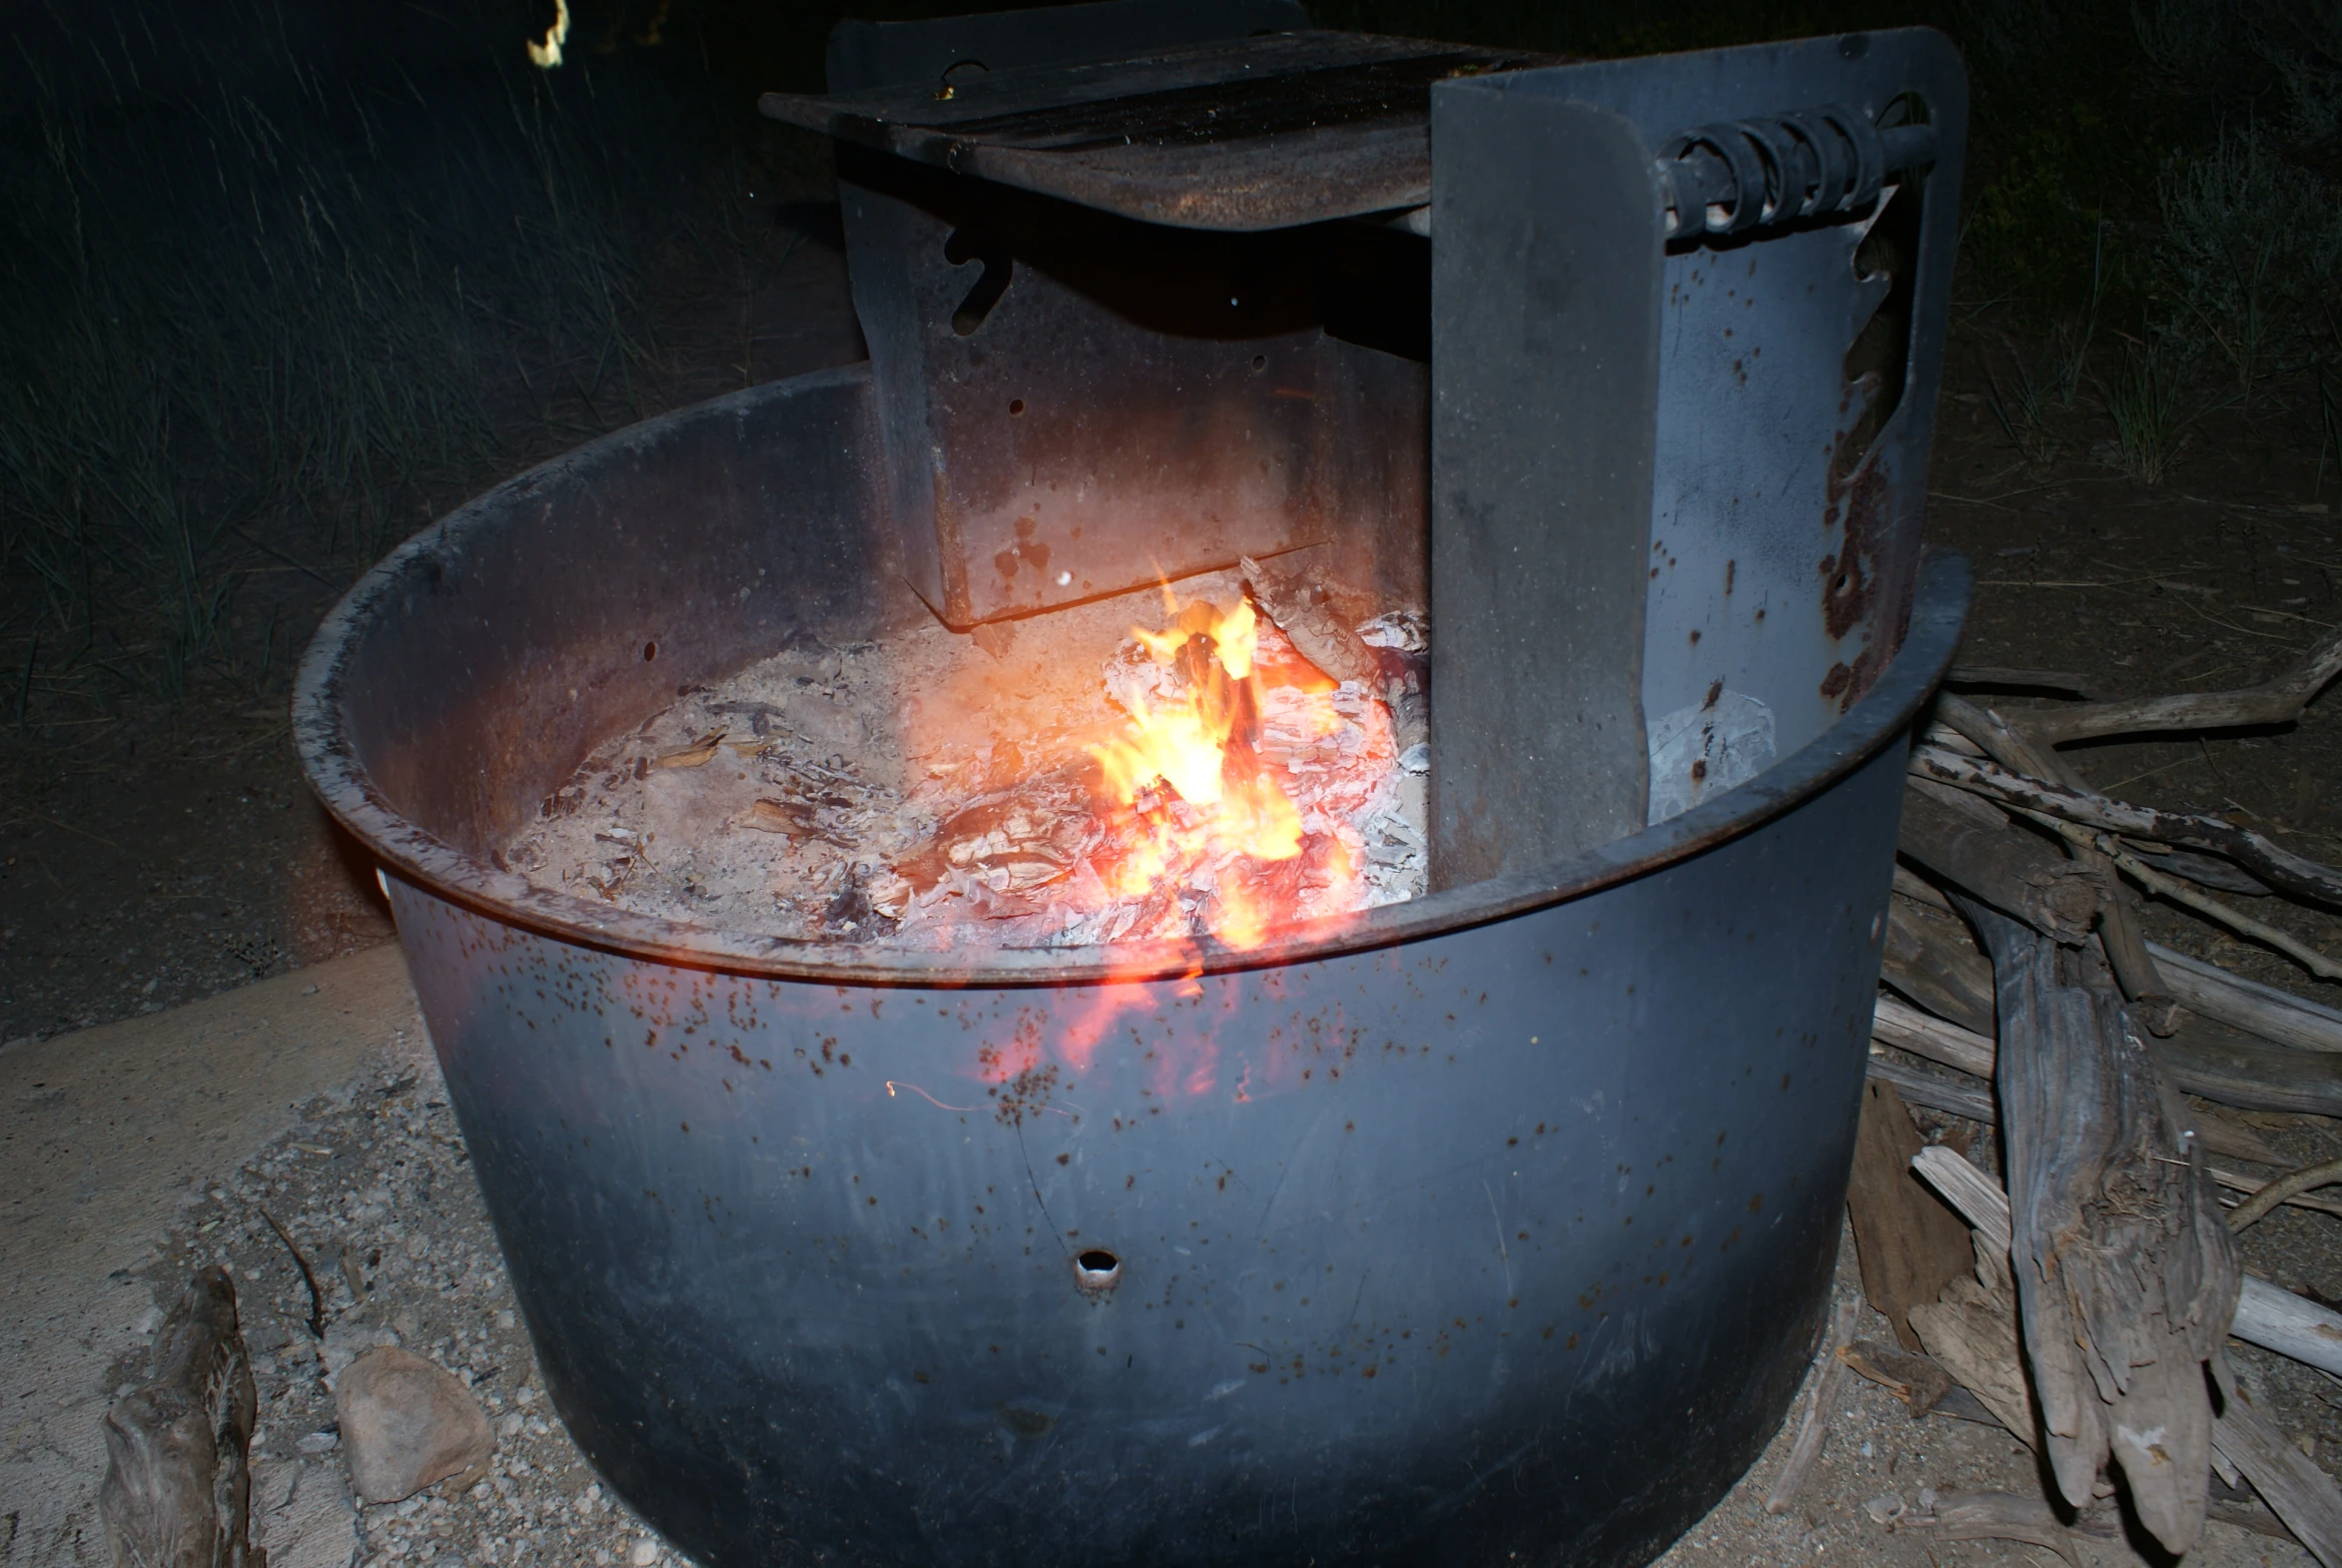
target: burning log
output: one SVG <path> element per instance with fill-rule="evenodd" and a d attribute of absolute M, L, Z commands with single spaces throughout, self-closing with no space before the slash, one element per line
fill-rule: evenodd
<path fill-rule="evenodd" d="M 256 1389 L 239 1325 L 234 1284 L 226 1271 L 215 1264 L 199 1272 L 166 1318 L 156 1341 L 156 1377 L 118 1400 L 104 1422 L 109 1461 L 99 1504 L 116 1563 L 161 1568 L 260 1568 L 266 1559 L 249 1546 L 250 1445 L 257 1416 Z"/>

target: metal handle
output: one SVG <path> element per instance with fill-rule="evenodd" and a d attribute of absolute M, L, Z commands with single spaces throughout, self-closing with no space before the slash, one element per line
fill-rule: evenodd
<path fill-rule="evenodd" d="M 1933 161 L 1936 136 L 1929 125 L 1909 125 L 1879 130 L 1861 113 L 1841 105 L 1828 105 L 1798 113 L 1707 125 L 1678 134 L 1662 146 L 1656 162 L 1668 197 L 1667 230 L 1670 239 L 1690 229 L 1722 235 L 1860 211 L 1877 197 L 1889 175 Z"/>

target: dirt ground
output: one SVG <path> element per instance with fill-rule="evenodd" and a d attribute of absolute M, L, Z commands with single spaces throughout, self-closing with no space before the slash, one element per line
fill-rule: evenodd
<path fill-rule="evenodd" d="M 1992 377 L 2017 351 L 1991 319 L 1956 323 L 1932 482 L 1930 536 L 1968 555 L 1978 580 L 1962 662 L 2073 672 L 2095 697 L 2221 687 L 2265 679 L 2338 619 L 2342 485 L 2310 424 L 2277 393 L 2199 419 L 2166 481 L 2146 488 L 2109 461 L 2110 428 L 2083 402 L 2056 427 L 2062 451 L 2045 466 L 2020 458 L 1992 414 Z M 248 703 L 0 743 L 0 1047 L 178 1004 L 391 938 L 370 871 L 312 801 L 290 753 L 281 706 Z M 519 1397 L 531 1374 L 469 1180 L 452 1163 L 453 1131 L 422 1087 L 384 1085 L 262 1156 L 188 1220 L 172 1265 L 225 1249 L 261 1277 L 275 1267 L 238 1198 L 268 1193 L 298 1214 L 368 1203 L 396 1145 L 420 1140 L 408 1174 L 445 1197 L 413 1226 L 426 1243 L 356 1263 L 356 1282 L 381 1295 L 364 1315 L 452 1364 L 495 1369 L 496 1416 L 529 1469 L 468 1498 L 440 1499 L 363 1523 L 370 1557 L 508 1562 L 522 1540 L 541 1562 L 647 1561 L 622 1507 L 598 1492 L 559 1429 Z M 1821 1462 L 1786 1515 L 1759 1506 L 1787 1435 L 1722 1506 L 1663 1560 L 1671 1564 L 1858 1560 L 1937 1565 L 2047 1560 L 2029 1547 L 1954 1541 L 1877 1519 L 1937 1494 L 2038 1487 L 2030 1455 L 1999 1431 L 1936 1416 L 1916 1422 L 1883 1390 L 1851 1378 Z M 2320 861 L 2342 857 L 2342 804 L 2329 785 L 2342 761 L 2342 709 L 2331 694 L 2298 725 L 2267 733 L 2085 747 L 2071 753 L 2092 785 L 2147 803 L 2229 815 Z M 859 357 L 833 234 L 800 213 L 723 318 L 704 322 L 702 384 L 676 387 L 671 402 Z M 2248 1390 L 2323 1465 L 2342 1465 L 2342 1391 L 2320 1373 L 2232 1346 Z M 2246 1235 L 2246 1266 L 2292 1288 L 2342 1297 L 2342 1230 L 2331 1217 L 2283 1208 Z M 2169 910 L 2149 910 L 2150 936 L 2331 1005 L 2342 991 Z M 272 1441 L 292 1463 L 316 1421 L 314 1385 L 289 1352 L 270 1387 Z M 2253 1117 L 2278 1147 L 2303 1162 L 2342 1155 L 2342 1128 L 2322 1118 Z M 2220 1524 L 2192 1562 L 2306 1562 L 2291 1544 Z M 2332 923 L 2263 899 L 2252 912 L 2335 952 Z M 324 593 L 289 591 L 299 643 L 327 605 Z M 452 1259 L 466 1293 L 443 1296 L 423 1258 Z M 2131 1559 L 2110 1539 L 2086 1546 L 2102 1562 Z"/>

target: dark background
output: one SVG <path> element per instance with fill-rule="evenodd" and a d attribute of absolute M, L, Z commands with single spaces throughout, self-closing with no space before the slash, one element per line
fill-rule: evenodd
<path fill-rule="evenodd" d="M 370 884 L 308 799 L 286 741 L 288 675 L 325 607 L 387 547 L 470 492 L 603 430 L 739 386 L 860 356 L 842 287 L 825 147 L 755 116 L 758 91 L 820 86 L 821 43 L 844 4 L 578 0 L 561 67 L 532 67 L 523 46 L 552 22 L 550 0 L 354 4 L 309 0 L 60 0 L 0 5 L 0 1044 L 166 1005 L 387 936 Z M 1966 51 L 1975 102 L 1937 528 L 1985 553 L 1977 628 L 2037 662 L 2120 670 L 2139 682 L 2256 678 L 2325 615 L 2333 584 L 2323 565 L 2241 589 L 2271 615 L 2163 678 L 2156 647 L 2187 651 L 2195 599 L 2140 587 L 2173 615 L 2115 635 L 2101 595 L 2044 619 L 2045 599 L 1995 597 L 1996 551 L 2039 580 L 2059 550 L 2101 552 L 2107 528 L 2218 572 L 2341 556 L 2313 508 L 2337 458 L 2337 159 L 2342 156 L 2342 6 L 2185 0 L 1573 3 L 1567 0 L 1319 0 L 1321 24 L 1589 54 L 1643 52 L 1926 21 Z M 2306 832 L 2329 794 L 2298 756 L 2268 786 Z M 2248 497 L 2278 523 L 2187 513 L 2180 497 Z M 2105 633 L 2073 649 L 2018 647 L 2044 625 L 2088 626 Z M 854 5 L 884 17 L 953 7 Z"/>

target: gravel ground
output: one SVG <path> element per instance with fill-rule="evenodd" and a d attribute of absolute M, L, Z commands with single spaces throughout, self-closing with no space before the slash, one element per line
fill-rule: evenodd
<path fill-rule="evenodd" d="M 353 1548 L 364 1563 L 647 1565 L 684 1562 L 601 1483 L 551 1411 L 458 1131 L 434 1077 L 406 1076 L 366 1085 L 345 1105 L 318 1102 L 296 1131 L 244 1166 L 235 1178 L 192 1193 L 184 1219 L 149 1271 L 159 1303 L 170 1300 L 197 1266 L 227 1263 L 238 1282 L 240 1309 L 262 1402 L 256 1442 L 256 1513 L 269 1515 L 288 1491 L 299 1497 L 329 1482 L 348 1509 L 330 1377 L 371 1344 L 394 1343 L 452 1370 L 475 1390 L 497 1436 L 491 1475 L 458 1495 L 444 1483 L 397 1503 L 357 1509 L 354 1535 L 318 1521 L 292 1553 L 272 1552 L 274 1568 L 344 1568 Z M 272 1219 L 286 1231 L 315 1274 L 326 1336 L 311 1335 L 311 1292 Z M 146 1367 L 124 1364 L 117 1389 L 142 1381 Z"/>

